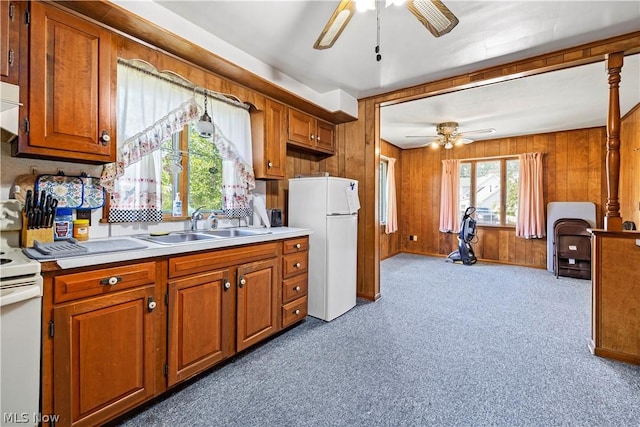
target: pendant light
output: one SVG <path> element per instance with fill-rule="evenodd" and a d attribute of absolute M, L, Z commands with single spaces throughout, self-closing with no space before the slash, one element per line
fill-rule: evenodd
<path fill-rule="evenodd" d="M 195 127 L 200 136 L 204 138 L 209 138 L 212 136 L 214 128 L 211 117 L 207 114 L 207 92 L 208 91 L 204 90 L 204 112 L 197 123 L 196 123 Z"/>

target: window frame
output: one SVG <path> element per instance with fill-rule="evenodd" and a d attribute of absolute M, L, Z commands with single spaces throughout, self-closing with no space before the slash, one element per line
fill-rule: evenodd
<path fill-rule="evenodd" d="M 479 222 L 475 223 L 481 227 L 493 227 L 516 228 L 516 223 L 511 224 L 506 222 L 507 212 L 507 161 L 514 160 L 520 161 L 518 155 L 512 155 L 508 156 L 490 157 L 483 158 L 459 159 L 459 175 L 463 164 L 470 164 L 470 189 L 469 206 L 476 206 L 476 172 L 478 163 L 500 161 L 500 220 L 498 224 Z M 460 199 L 458 201 L 458 210 L 461 210 Z M 461 185 L 459 183 L 459 191 Z"/>
<path fill-rule="evenodd" d="M 180 132 L 175 133 L 172 137 L 173 149 L 182 153 L 180 163 L 182 167 L 182 172 L 177 174 L 178 180 L 177 186 L 174 186 L 174 190 L 172 194 L 172 201 L 175 197 L 176 193 L 175 188 L 177 188 L 179 193 L 183 196 L 183 202 L 181 206 L 182 216 L 173 216 L 172 211 L 167 212 L 163 212 L 163 221 L 182 221 L 189 218 L 187 210 L 188 208 L 188 203 L 184 203 L 185 195 L 188 202 L 188 179 L 185 178 L 189 176 L 188 162 L 189 142 L 189 124 L 186 124 Z M 176 148 L 176 142 L 178 146 Z"/>
<path fill-rule="evenodd" d="M 378 217 L 380 225 L 386 225 L 387 219 L 387 194 L 386 187 L 387 189 L 388 170 L 388 160 L 381 158 L 379 168 L 379 209 L 380 211 Z"/>

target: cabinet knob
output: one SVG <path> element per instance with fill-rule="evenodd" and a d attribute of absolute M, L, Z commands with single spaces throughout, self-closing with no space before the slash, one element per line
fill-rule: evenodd
<path fill-rule="evenodd" d="M 111 138 L 107 130 L 103 130 L 101 134 L 100 140 L 101 140 L 103 146 L 105 146 L 109 143 Z"/>
<path fill-rule="evenodd" d="M 301 248 L 301 244 L 299 243 L 298 242 L 295 246 L 296 249 L 300 249 Z"/>
<path fill-rule="evenodd" d="M 156 308 L 157 304 L 153 299 L 154 298 L 150 297 L 148 299 L 148 311 L 151 312 Z"/>
<path fill-rule="evenodd" d="M 317 141 L 320 141 L 321 139 L 319 134 L 317 137 Z"/>
<path fill-rule="evenodd" d="M 101 285 L 106 285 L 113 286 L 120 282 L 122 279 L 123 278 L 116 276 L 114 276 L 109 278 L 103 279 L 101 279 L 100 282 Z"/>
<path fill-rule="evenodd" d="M 315 139 L 315 135 L 314 134 L 310 134 L 310 140 L 314 140 Z"/>
<path fill-rule="evenodd" d="M 300 262 L 296 262 L 294 265 L 295 268 L 300 268 L 301 264 Z"/>
<path fill-rule="evenodd" d="M 299 287 L 301 286 L 297 286 L 293 288 L 295 290 L 293 291 L 299 292 L 301 288 Z"/>
<path fill-rule="evenodd" d="M 294 310 L 293 314 L 296 315 L 300 314 L 300 310 L 299 309 L 295 309 L 297 310 Z"/>
<path fill-rule="evenodd" d="M 272 168 L 273 165 L 271 161 L 268 161 L 267 166 L 268 169 Z"/>
<path fill-rule="evenodd" d="M 224 283 L 224 289 L 226 290 L 230 289 L 231 286 L 230 281 L 229 283 L 228 281 Z"/>
<path fill-rule="evenodd" d="M 242 276 L 239 282 L 239 287 L 242 288 L 246 283 L 246 279 L 243 277 Z"/>

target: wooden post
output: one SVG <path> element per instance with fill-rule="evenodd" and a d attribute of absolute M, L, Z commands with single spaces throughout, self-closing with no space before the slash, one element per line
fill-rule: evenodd
<path fill-rule="evenodd" d="M 607 154 L 606 161 L 607 183 L 607 190 L 608 196 L 606 206 L 606 211 L 604 221 L 604 228 L 608 231 L 618 231 L 622 230 L 622 219 L 620 215 L 620 207 L 618 194 L 620 170 L 620 116 L 619 93 L 620 74 L 623 64 L 624 52 L 617 52 L 607 55 L 606 63 L 608 75 L 609 91 L 609 99 L 607 129 Z"/>

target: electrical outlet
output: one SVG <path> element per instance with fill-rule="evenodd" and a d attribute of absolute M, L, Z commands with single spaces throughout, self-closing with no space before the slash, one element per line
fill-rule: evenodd
<path fill-rule="evenodd" d="M 91 210 L 89 209 L 77 209 L 76 212 L 76 219 L 88 219 L 89 221 L 89 225 L 91 225 Z"/>

